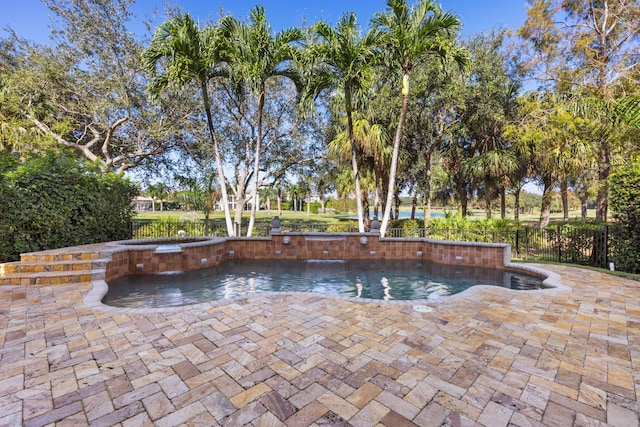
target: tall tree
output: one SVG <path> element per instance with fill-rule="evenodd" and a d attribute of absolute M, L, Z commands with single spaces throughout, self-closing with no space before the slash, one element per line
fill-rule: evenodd
<path fill-rule="evenodd" d="M 10 119 L 30 122 L 26 128 L 32 133 L 34 129 L 54 146 L 71 148 L 80 156 L 99 163 L 103 172 L 111 170 L 123 171 L 146 163 L 175 147 L 183 138 L 185 109 L 179 103 L 165 102 L 156 106 L 150 105 L 146 97 L 144 75 L 140 62 L 141 45 L 126 28 L 131 19 L 131 0 L 118 0 L 114 1 L 88 0 L 83 1 L 45 0 L 45 4 L 50 8 L 54 19 L 52 41 L 49 46 L 39 46 L 12 34 L 11 39 L 14 49 L 11 61 L 15 64 L 12 72 L 3 78 L 5 91 L 2 101 L 4 113 L 9 113 Z"/>
<path fill-rule="evenodd" d="M 224 18 L 221 23 L 229 39 L 229 66 L 231 71 L 230 75 L 236 84 L 245 85 L 248 89 L 257 99 L 257 105 L 255 122 L 253 182 L 254 188 L 250 219 L 247 236 L 251 236 L 257 210 L 260 181 L 260 161 L 264 141 L 263 119 L 265 104 L 267 96 L 267 83 L 270 79 L 285 77 L 290 79 L 297 85 L 301 84 L 301 79 L 293 64 L 298 55 L 298 49 L 296 43 L 302 40 L 302 31 L 297 28 L 286 29 L 275 34 L 266 19 L 264 6 L 256 6 L 250 13 L 249 22 L 245 23 L 229 16 Z"/>
<path fill-rule="evenodd" d="M 460 134 L 461 121 L 462 115 L 458 112 L 463 109 L 464 79 L 456 67 L 443 67 L 439 64 L 430 63 L 421 65 L 415 79 L 415 92 L 409 103 L 406 123 L 404 129 L 405 136 L 412 144 L 420 158 L 420 164 L 424 166 L 419 171 L 421 175 L 418 187 L 422 189 L 424 197 L 424 210 L 425 218 L 430 218 L 431 212 L 433 160 L 438 151 L 454 141 Z"/>
<path fill-rule="evenodd" d="M 208 133 L 213 146 L 217 172 L 228 235 L 234 237 L 234 230 L 230 215 L 224 170 L 212 115 L 211 104 L 207 85 L 213 77 L 226 75 L 226 70 L 223 63 L 223 55 L 226 45 L 219 30 L 211 26 L 201 29 L 187 13 L 165 22 L 158 27 L 149 47 L 144 51 L 143 60 L 145 68 L 151 76 L 149 91 L 158 100 L 161 96 L 162 92 L 168 89 L 173 89 L 178 91 L 187 89 L 192 82 L 199 89 L 207 119 Z"/>
<path fill-rule="evenodd" d="M 492 211 L 491 204 L 494 197 L 500 194 L 501 204 L 501 217 L 505 217 L 505 208 L 506 188 L 509 176 L 518 169 L 518 160 L 511 141 L 503 136 L 504 127 L 517 118 L 517 98 L 520 86 L 516 76 L 509 72 L 507 55 L 505 49 L 505 31 L 494 31 L 487 33 L 481 33 L 472 38 L 468 44 L 472 59 L 469 73 L 464 92 L 464 106 L 461 119 L 464 127 L 464 136 L 468 141 L 468 148 L 471 152 L 467 157 L 464 165 L 468 175 L 477 183 L 477 188 L 485 197 L 486 217 L 491 217 Z"/>
<path fill-rule="evenodd" d="M 410 7 L 405 0 L 387 0 L 388 10 L 375 16 L 372 22 L 374 26 L 385 33 L 383 50 L 387 55 L 387 64 L 391 71 L 400 73 L 402 80 L 402 103 L 395 136 L 389 175 L 389 182 L 385 207 L 381 228 L 381 235 L 385 235 L 390 217 L 395 185 L 396 175 L 402 130 L 408 106 L 409 86 L 410 75 L 415 66 L 431 57 L 435 57 L 442 61 L 452 60 L 465 67 L 468 62 L 468 53 L 456 43 L 456 32 L 461 26 L 460 20 L 453 14 L 446 12 L 429 0 L 420 0 L 415 7 Z"/>
<path fill-rule="evenodd" d="M 566 0 L 559 4 L 550 0 L 529 0 L 530 6 L 525 24 L 519 31 L 519 35 L 530 44 L 529 64 L 533 75 L 549 90 L 557 92 L 597 98 L 608 101 L 621 97 L 631 88 L 637 88 L 638 66 L 637 58 L 640 53 L 640 33 L 638 29 L 640 22 L 640 4 L 636 1 L 614 0 Z M 591 137 L 597 156 L 598 193 L 596 218 L 605 221 L 607 217 L 608 196 L 607 181 L 612 168 L 612 157 L 616 149 L 615 128 L 608 132 L 599 132 Z"/>
<path fill-rule="evenodd" d="M 387 143 L 388 137 L 386 130 L 381 124 L 371 122 L 363 118 L 356 118 L 353 124 L 353 135 L 349 134 L 346 130 L 340 131 L 329 144 L 329 151 L 337 160 L 346 159 L 351 160 L 352 155 L 351 142 L 351 135 L 353 137 L 357 148 L 358 156 L 359 173 L 364 171 L 365 174 L 371 172 L 373 176 L 374 210 L 374 216 L 378 218 L 380 205 L 381 180 L 384 175 L 384 170 L 388 165 L 391 146 Z M 369 192 L 369 187 L 361 185 L 363 204 L 368 204 L 366 198 Z M 363 206 L 363 210 L 366 224 L 368 224 L 368 210 Z"/>
<path fill-rule="evenodd" d="M 548 225 L 554 187 L 567 182 L 571 176 L 577 176 L 581 170 L 589 169 L 593 158 L 590 154 L 588 142 L 583 138 L 590 123 L 574 116 L 567 109 L 567 105 L 563 99 L 544 93 L 532 93 L 521 98 L 522 118 L 518 123 L 507 126 L 505 134 L 516 142 L 516 146 L 521 156 L 527 151 L 531 157 L 531 162 L 543 188 L 542 204 L 539 224 L 542 228 Z"/>
<path fill-rule="evenodd" d="M 343 15 L 334 28 L 323 22 L 316 23 L 313 27 L 321 42 L 311 47 L 314 56 L 320 59 L 320 68 L 322 72 L 318 81 L 318 89 L 328 89 L 342 91 L 344 102 L 344 109 L 346 116 L 348 140 L 350 145 L 351 161 L 355 189 L 359 232 L 365 232 L 364 215 L 358 158 L 358 148 L 354 131 L 354 111 L 358 101 L 371 87 L 374 70 L 379 52 L 380 31 L 372 30 L 362 35 L 356 21 L 355 13 L 348 13 Z"/>

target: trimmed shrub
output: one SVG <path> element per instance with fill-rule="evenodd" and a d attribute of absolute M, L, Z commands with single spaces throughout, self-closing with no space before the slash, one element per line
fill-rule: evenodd
<path fill-rule="evenodd" d="M 314 214 L 318 214 L 321 207 L 322 206 L 321 203 L 317 202 L 311 202 L 310 205 L 310 212 Z"/>
<path fill-rule="evenodd" d="M 335 224 L 332 224 L 327 227 L 327 232 L 349 232 L 358 231 L 358 222 L 356 221 L 346 221 Z"/>
<path fill-rule="evenodd" d="M 5 152 L 0 154 L 0 194 L 0 233 L 3 237 L 0 246 L 0 261 L 18 260 L 20 253 L 130 238 L 130 222 L 133 216 L 131 200 L 138 192 L 137 187 L 122 175 L 113 173 L 101 174 L 95 166 L 80 163 L 65 154 L 52 152 L 20 162 Z"/>

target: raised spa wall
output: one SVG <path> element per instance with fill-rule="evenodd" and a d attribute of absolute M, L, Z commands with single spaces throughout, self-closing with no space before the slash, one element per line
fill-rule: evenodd
<path fill-rule="evenodd" d="M 190 270 L 215 266 L 229 259 L 322 259 L 326 260 L 383 259 L 423 260 L 439 263 L 502 269 L 510 262 L 511 248 L 508 244 L 458 242 L 413 238 L 390 238 L 380 239 L 379 235 L 371 234 L 337 233 L 273 233 L 270 238 L 215 238 L 188 243 L 164 244 L 151 240 L 115 242 L 108 244 L 114 249 L 110 251 L 111 261 L 106 264 L 105 281 L 127 275 Z"/>

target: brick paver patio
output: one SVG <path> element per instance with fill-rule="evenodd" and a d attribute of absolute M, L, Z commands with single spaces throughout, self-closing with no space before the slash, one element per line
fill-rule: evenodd
<path fill-rule="evenodd" d="M 363 303 L 305 294 L 260 296 L 163 312 L 138 313 L 91 308 L 83 303 L 92 283 L 48 285 L 4 285 L 0 287 L 0 426 L 84 425 L 159 426 L 195 425 L 210 426 L 438 426 L 442 425 L 523 426 L 638 426 L 640 378 L 640 284 L 592 271 L 560 266 L 544 266 L 562 276 L 562 282 L 573 289 L 529 292 L 486 289 L 431 303 L 432 312 L 420 313 L 410 304 Z"/>

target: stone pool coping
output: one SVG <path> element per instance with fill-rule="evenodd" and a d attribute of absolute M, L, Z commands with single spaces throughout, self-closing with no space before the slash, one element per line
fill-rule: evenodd
<path fill-rule="evenodd" d="M 447 297 L 426 314 L 416 311 L 410 305 L 372 301 L 356 302 L 308 294 L 260 296 L 162 313 L 116 313 L 89 308 L 82 302 L 93 286 L 91 282 L 37 282 L 25 277 L 14 283 L 0 283 L 0 425 L 84 425 L 159 426 L 198 425 L 307 426 L 337 424 L 359 426 L 441 425 L 518 426 L 638 426 L 640 407 L 640 285 L 635 281 L 564 265 L 545 265 L 543 269 L 559 275 L 564 288 L 535 291 L 508 291 L 480 286 L 471 294 Z M 42 260 L 51 262 L 53 254 L 94 263 L 85 246 L 80 252 L 51 251 Z M 104 250 L 104 245 L 93 245 L 91 251 Z M 540 266 L 516 264 L 527 269 Z"/>

